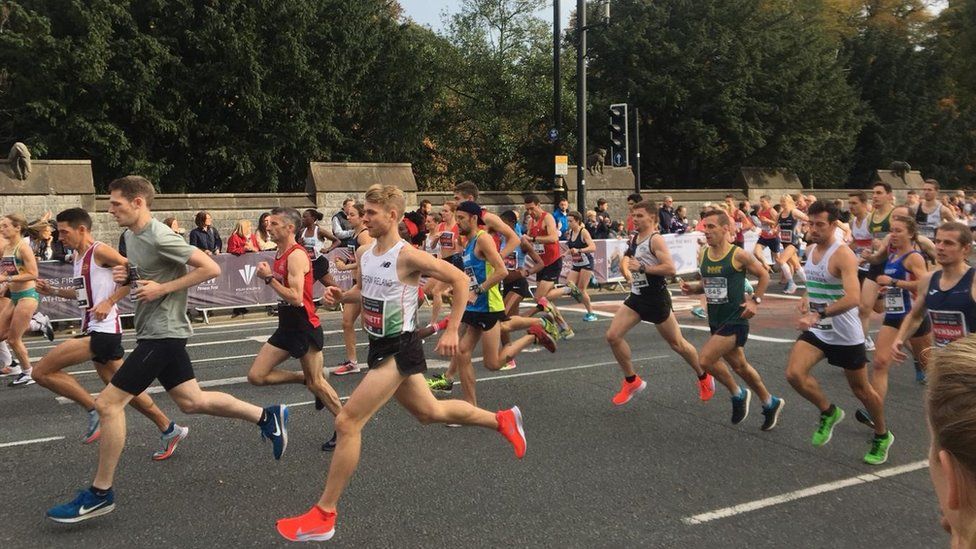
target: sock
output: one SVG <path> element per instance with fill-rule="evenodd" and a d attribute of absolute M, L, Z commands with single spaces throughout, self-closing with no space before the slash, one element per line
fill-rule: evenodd
<path fill-rule="evenodd" d="M 806 285 L 807 281 L 807 278 L 804 270 L 802 268 L 797 270 L 797 275 L 799 279 L 802 284 Z"/>
<path fill-rule="evenodd" d="M 820 413 L 825 416 L 831 415 L 835 413 L 836 407 L 832 402 L 829 407 L 824 411 Z"/>
<path fill-rule="evenodd" d="M 625 379 L 628 383 L 632 383 L 636 380 L 637 376 L 635 375 L 631 376 L 626 376 Z"/>
<path fill-rule="evenodd" d="M 703 380 L 707 378 L 708 374 L 707 372 L 703 372 L 702 374 L 698 376 L 699 381 L 700 380 Z"/>
<path fill-rule="evenodd" d="M 732 398 L 739 399 L 743 399 L 745 396 L 745 389 L 739 386 L 739 390 L 737 394 Z"/>
<path fill-rule="evenodd" d="M 771 394 L 770 396 L 767 400 L 763 402 L 763 407 L 768 409 L 772 406 L 774 397 Z"/>
<path fill-rule="evenodd" d="M 874 437 L 876 439 L 883 439 L 887 437 L 888 437 L 889 433 L 887 430 L 885 433 L 878 435 L 880 434 L 875 434 Z"/>
<path fill-rule="evenodd" d="M 324 520 L 331 516 L 337 515 L 335 511 L 327 511 L 325 510 L 317 504 L 313 507 L 319 512 L 321 518 Z"/>
<path fill-rule="evenodd" d="M 89 490 L 94 495 L 100 498 L 106 497 L 111 490 L 111 486 L 107 489 L 103 490 L 99 489 L 92 485 Z"/>
<path fill-rule="evenodd" d="M 781 272 L 782 272 L 784 276 L 788 281 L 792 279 L 793 276 L 791 267 L 790 267 L 784 263 L 785 264 L 780 264 Z"/>
<path fill-rule="evenodd" d="M 168 427 L 162 434 L 164 435 L 168 435 L 172 433 L 174 431 L 175 427 L 175 422 L 171 421 Z"/>

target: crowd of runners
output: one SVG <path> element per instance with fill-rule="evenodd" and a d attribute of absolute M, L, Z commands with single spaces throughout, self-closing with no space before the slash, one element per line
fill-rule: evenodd
<path fill-rule="evenodd" d="M 345 224 L 329 228 L 313 213 L 278 207 L 262 217 L 262 235 L 275 245 L 274 261 L 258 263 L 255 274 L 278 294 L 278 326 L 251 365 L 246 379 L 253 385 L 304 384 L 315 398 L 315 408 L 334 415 L 334 434 L 321 448 L 333 453 L 323 495 L 306 513 L 277 521 L 277 532 L 291 541 L 327 540 L 334 535 L 338 502 L 358 464 L 363 426 L 392 397 L 421 422 L 479 426 L 497 431 L 519 459 L 526 455 L 526 436 L 519 406 L 491 412 L 478 407 L 472 356 L 480 342 L 483 366 L 490 371 L 516 368 L 518 355 L 535 344 L 554 354 L 575 336 L 557 302 L 569 298 L 586 308 L 585 322 L 596 320 L 588 291 L 594 268 L 595 243 L 580 212 L 567 212 L 565 232 L 535 194 L 525 196 L 526 223 L 514 209 L 495 214 L 479 205 L 477 186 L 463 181 L 438 213 L 428 205 L 407 213 L 404 195 L 397 187 L 377 185 L 343 206 Z M 678 289 L 685 295 L 701 295 L 711 337 L 698 349 L 684 338 L 674 313 L 669 285 L 678 273 L 661 230 L 662 209 L 637 195 L 630 199 L 628 247 L 620 268 L 630 291 L 606 330 L 606 339 L 620 368 L 620 390 L 607 396 L 611 406 L 625 406 L 648 386 L 635 369 L 627 337 L 645 321 L 691 369 L 699 399 L 713 399 L 717 382 L 728 390 L 732 425 L 746 421 L 757 397 L 761 431 L 774 430 L 786 406 L 786 395 L 773 395 L 745 353 L 751 325 L 777 272 L 787 294 L 804 288 L 794 320 L 800 333 L 787 358 L 784 375 L 796 392 L 815 407 L 820 421 L 810 440 L 814 446 L 826 445 L 846 412 L 825 394 L 812 371 L 822 360 L 843 370 L 853 395 L 862 405 L 853 415 L 875 434 L 862 461 L 873 466 L 886 463 L 894 438 L 885 414 L 889 370 L 912 355 L 918 383 L 926 383 L 932 346 L 944 347 L 976 330 L 976 277 L 967 260 L 972 250 L 972 232 L 941 199 L 937 182 L 929 180 L 917 204 L 897 205 L 891 187 L 884 183 L 849 195 L 849 217 L 835 203 L 783 195 L 776 210 L 767 196 L 751 216 L 734 207 L 705 209 L 697 228 L 703 234 L 698 276 L 679 281 Z M 19 360 L 18 370 L 3 371 L 24 386 L 34 383 L 78 404 L 84 413 L 83 443 L 99 442 L 94 479 L 73 498 L 46 511 L 48 518 L 66 524 L 110 513 L 115 507 L 114 476 L 126 439 L 125 406 L 130 404 L 158 427 L 162 442 L 153 460 L 169 459 L 190 430 L 165 415 L 145 391 L 157 379 L 182 412 L 233 418 L 253 423 L 280 460 L 288 445 L 289 410 L 284 404 L 254 405 L 222 392 L 201 390 L 185 347 L 193 332 L 187 314 L 187 289 L 220 274 L 214 259 L 152 216 L 153 185 L 141 176 L 128 176 L 110 183 L 109 212 L 124 229 L 125 254 L 95 239 L 90 213 L 76 207 L 56 214 L 59 241 L 73 253 L 74 277 L 69 286 L 38 278 L 37 260 L 20 244 L 25 222 L 18 213 L 0 217 L 0 333 Z M 22 340 L 42 295 L 77 300 L 83 335 L 60 343 L 33 366 Z M 324 304 L 341 307 L 346 358 L 332 371 L 333 375 L 365 374 L 344 405 L 330 384 L 323 357 L 324 340 L 312 287 L 317 281 L 325 284 Z M 95 399 L 64 368 L 91 360 L 106 386 Z M 136 348 L 125 357 L 117 302 L 133 299 Z M 436 352 L 451 359 L 444 374 L 428 376 L 423 341 L 436 337 Z M 345 291 L 331 282 L 330 269 L 353 271 L 353 287 Z M 370 340 L 364 367 L 356 357 L 357 325 Z M 329 242 L 347 247 L 349 260 L 328 261 Z M 743 232 L 755 227 L 761 234 L 755 249 L 745 250 Z M 884 316 L 876 338 L 870 338 L 872 312 Z M 417 310 L 430 303 L 430 323 L 421 325 Z M 290 357 L 300 360 L 300 371 L 280 368 Z M 458 383 L 461 399 L 451 398 Z"/>

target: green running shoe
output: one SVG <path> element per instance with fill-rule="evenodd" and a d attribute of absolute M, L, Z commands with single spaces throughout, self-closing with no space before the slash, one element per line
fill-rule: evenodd
<path fill-rule="evenodd" d="M 429 388 L 436 393 L 451 394 L 453 389 L 453 381 L 446 378 L 445 374 L 437 374 L 426 380 Z"/>
<path fill-rule="evenodd" d="M 821 414 L 819 427 L 812 436 L 812 444 L 815 446 L 823 446 L 829 442 L 832 436 L 833 428 L 844 419 L 845 413 L 840 407 L 834 406 L 834 412 L 831 414 Z"/>
<path fill-rule="evenodd" d="M 877 435 L 873 438 L 871 448 L 868 453 L 864 456 L 864 462 L 871 465 L 879 465 L 883 464 L 887 461 L 889 448 L 893 444 L 894 436 L 889 430 L 885 435 L 879 438 Z"/>
<path fill-rule="evenodd" d="M 541 318 L 543 325 L 543 329 L 551 336 L 553 340 L 560 340 L 560 333 L 559 329 L 554 320 L 552 320 L 551 316 L 547 315 Z"/>
<path fill-rule="evenodd" d="M 570 296 L 578 303 L 582 303 L 583 295 L 581 291 L 575 284 L 571 282 L 567 282 L 567 286 L 570 292 Z"/>

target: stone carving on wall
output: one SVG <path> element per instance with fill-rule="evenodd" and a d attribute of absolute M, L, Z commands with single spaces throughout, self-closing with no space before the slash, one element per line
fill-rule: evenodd
<path fill-rule="evenodd" d="M 17 141 L 12 147 L 8 155 L 7 161 L 13 173 L 15 178 L 23 181 L 27 179 L 31 172 L 31 156 L 28 147 L 23 143 Z"/>

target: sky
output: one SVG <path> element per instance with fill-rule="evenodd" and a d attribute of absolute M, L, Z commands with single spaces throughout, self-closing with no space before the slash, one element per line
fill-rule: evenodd
<path fill-rule="evenodd" d="M 442 12 L 454 13 L 458 11 L 462 0 L 398 0 L 404 10 L 404 14 L 420 24 L 429 26 L 435 30 L 439 30 L 443 27 L 441 16 Z M 563 29 L 568 23 L 570 15 L 576 6 L 576 0 L 561 0 L 561 6 Z M 552 0 L 538 0 L 540 7 L 538 14 L 540 18 L 552 22 Z"/>

